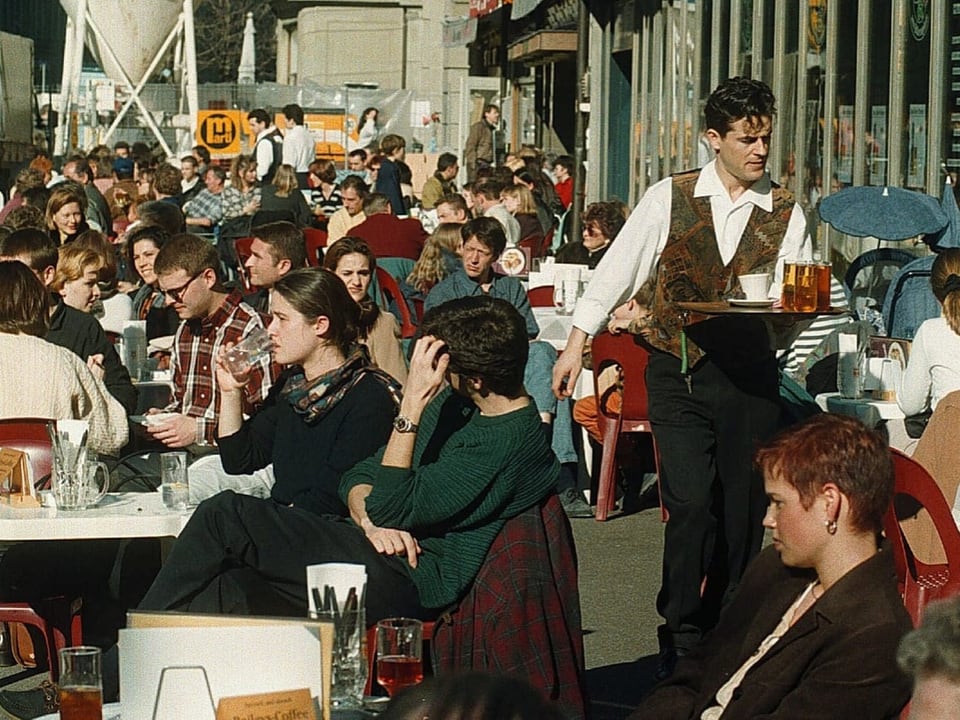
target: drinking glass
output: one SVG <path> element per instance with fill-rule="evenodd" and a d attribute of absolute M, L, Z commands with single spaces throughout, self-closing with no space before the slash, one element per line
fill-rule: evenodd
<path fill-rule="evenodd" d="M 795 298 L 795 294 L 797 274 L 797 263 L 789 262 L 784 262 L 781 304 L 783 309 L 789 311 L 796 311 Z"/>
<path fill-rule="evenodd" d="M 553 303 L 555 308 L 560 315 L 566 314 L 566 304 L 563 283 L 555 281 L 553 291 Z"/>
<path fill-rule="evenodd" d="M 829 310 L 831 306 L 831 272 L 832 268 L 831 263 L 825 262 L 821 262 L 816 264 L 817 292 L 817 310 L 822 311 Z"/>
<path fill-rule="evenodd" d="M 60 674 L 59 684 L 60 712 L 60 720 L 102 720 L 102 677 L 101 650 L 97 647 L 87 646 L 63 647 L 59 652 Z"/>
<path fill-rule="evenodd" d="M 224 355 L 224 362 L 227 368 L 234 377 L 243 378 L 250 370 L 254 366 L 269 356 L 272 349 L 273 343 L 265 329 L 255 328 L 238 343 L 228 350 Z"/>
<path fill-rule="evenodd" d="M 391 697 L 404 688 L 419 684 L 423 678 L 422 653 L 422 639 L 423 627 L 421 621 L 407 618 L 388 618 L 378 622 L 376 634 L 377 648 L 377 681 Z"/>
<path fill-rule="evenodd" d="M 161 491 L 163 504 L 169 509 L 182 511 L 187 509 L 189 502 L 189 491 L 187 467 L 187 453 L 182 451 L 167 452 L 160 455 L 161 469 Z"/>
<path fill-rule="evenodd" d="M 817 308 L 817 274 L 816 265 L 809 263 L 800 263 L 797 268 L 795 292 L 795 305 L 794 310 L 800 312 L 814 312 Z"/>

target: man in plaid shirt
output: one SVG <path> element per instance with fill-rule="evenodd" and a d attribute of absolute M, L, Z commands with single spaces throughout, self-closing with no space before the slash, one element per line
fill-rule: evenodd
<path fill-rule="evenodd" d="M 256 328 L 264 328 L 263 317 L 243 302 L 239 291 L 226 292 L 220 285 L 217 273 L 218 262 L 217 249 L 201 238 L 188 234 L 175 235 L 162 249 L 155 260 L 155 271 L 167 304 L 173 307 L 182 321 L 176 333 L 172 362 L 175 401 L 164 410 L 178 414 L 161 423 L 147 427 L 149 434 L 169 448 L 214 445 L 219 407 L 219 392 L 215 377 L 215 359 L 225 343 L 237 343 Z M 250 413 L 264 400 L 271 386 L 274 373 L 268 358 L 253 366 L 250 380 L 244 388 L 244 410 Z"/>
<path fill-rule="evenodd" d="M 187 226 L 191 228 L 201 228 L 209 232 L 223 220 L 222 194 L 226 178 L 225 170 L 218 166 L 210 166 L 206 171 L 203 177 L 206 187 L 198 193 L 195 197 L 184 204 L 183 209 Z"/>

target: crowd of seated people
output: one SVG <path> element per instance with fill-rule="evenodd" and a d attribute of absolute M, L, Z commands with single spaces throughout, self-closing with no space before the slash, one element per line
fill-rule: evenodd
<path fill-rule="evenodd" d="M 463 596 L 504 522 L 556 493 L 569 517 L 593 516 L 570 471 L 581 458 L 574 446 L 569 406 L 550 388 L 557 351 L 536 339 L 540 329 L 520 280 L 493 271 L 505 247 L 555 230 L 571 193 L 571 158 L 559 157 L 552 178 L 541 155 L 528 148 L 501 166 L 484 166 L 457 192 L 457 155 L 444 153 L 431 182 L 433 225 L 406 216 L 417 193 L 409 187 L 404 138 L 387 133 L 341 177 L 329 159 L 310 163 L 303 193 L 294 167 L 277 161 L 266 181 L 258 179 L 258 152 L 234 158 L 229 172 L 198 149 L 175 164 L 157 162 L 141 149 L 124 158 L 106 148 L 70 159 L 64 181 L 45 189 L 42 168 L 29 168 L 18 175 L 19 191 L 0 215 L 0 332 L 7 358 L 37 357 L 33 367 L 3 360 L 0 416 L 81 417 L 91 422 L 91 446 L 115 456 L 133 441 L 127 416 L 145 408 L 108 335 L 121 334 L 124 320 L 144 320 L 158 367 L 172 371 L 172 401 L 145 411 L 165 418 L 137 431 L 140 451 L 187 450 L 198 474 L 192 500 L 202 501 L 140 605 L 147 609 L 264 614 L 305 613 L 303 565 L 329 561 L 360 561 L 368 567 L 368 623 L 393 613 L 432 618 Z M 855 421 L 822 414 L 763 445 L 756 455 L 770 505 L 764 523 L 774 540 L 750 565 L 716 625 L 634 712 L 637 718 L 804 717 L 826 701 L 826 717 L 892 717 L 909 698 L 909 680 L 896 668 L 896 646 L 909 627 L 890 567 L 890 550 L 879 538 L 880 517 L 890 503 L 892 474 L 884 441 Z M 573 240 L 558 247 L 556 261 L 596 267 L 625 225 L 624 204 L 611 200 L 587 206 Z M 272 354 L 242 378 L 231 375 L 221 357 L 230 345 L 262 328 L 273 342 Z M 653 287 L 648 283 L 612 314 L 609 331 L 649 336 Z M 418 326 L 416 338 L 406 335 L 374 283 L 378 266 L 394 274 Z M 308 268 L 304 228 L 320 225 L 329 231 L 321 268 Z M 223 271 L 239 265 L 232 238 L 252 238 L 243 266 L 254 290 L 245 294 Z M 947 322 L 960 265 L 932 278 Z M 132 489 L 152 490 L 160 478 L 152 464 L 134 465 Z M 104 194 L 111 217 L 91 228 L 91 187 Z M 928 363 L 924 401 L 935 405 L 938 363 Z M 918 683 L 940 669 L 902 659 Z M 597 412 L 585 401 L 574 417 L 588 428 Z M 218 242 L 188 232 L 217 228 Z M 13 694 L 0 692 L 4 708 Z"/>

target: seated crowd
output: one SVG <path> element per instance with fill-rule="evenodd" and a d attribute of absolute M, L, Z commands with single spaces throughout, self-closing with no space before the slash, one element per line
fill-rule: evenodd
<path fill-rule="evenodd" d="M 351 152 L 346 174 L 302 146 L 303 110 L 288 104 L 285 137 L 262 109 L 248 115 L 256 145 L 225 168 L 199 146 L 176 162 L 156 162 L 146 147 L 102 147 L 66 158 L 61 181 L 50 186 L 36 167 L 19 172 L 11 201 L 0 211 L 0 417 L 85 418 L 92 448 L 109 460 L 112 490 L 152 491 L 159 487 L 158 456 L 173 449 L 189 453 L 191 500 L 198 505 L 167 556 L 142 563 L 129 587 L 108 589 L 125 558 L 118 544 L 63 546 L 24 543 L 0 560 L 0 595 L 6 600 L 72 593 L 84 597 L 84 621 L 100 627 L 99 603 L 149 610 L 299 616 L 307 614 L 305 565 L 329 562 L 363 563 L 367 571 L 366 621 L 401 615 L 432 620 L 451 614 L 471 589 L 495 540 L 511 519 L 554 502 L 563 520 L 594 515 L 579 488 L 574 418 L 598 442 L 597 413 L 619 410 L 622 391 L 615 376 L 600 408 L 592 397 L 572 405 L 570 363 L 545 341 L 521 279 L 499 272 L 498 260 L 509 246 L 601 271 L 612 266 L 634 219 L 618 201 L 592 203 L 583 213 L 579 237 L 553 239 L 573 195 L 573 158 L 558 156 L 550 173 L 534 149 L 487 163 L 482 142 L 465 152 L 475 176 L 458 189 L 459 157 L 443 152 L 417 203 L 400 135 L 374 136 Z M 631 718 L 895 717 L 911 696 L 909 672 L 914 679 L 915 705 L 933 719 L 947 684 L 956 695 L 957 653 L 939 655 L 930 630 L 922 628 L 899 644 L 912 627 L 900 597 L 881 521 L 893 497 L 893 466 L 882 436 L 850 418 L 819 413 L 779 432 L 756 435 L 749 449 L 758 483 L 742 497 L 755 522 L 739 580 L 732 578 L 688 646 L 670 645 L 656 685 Z M 597 329 L 633 335 L 645 353 L 673 340 L 662 321 L 661 270 L 623 294 Z M 146 399 L 114 346 L 130 321 L 143 321 L 149 346 L 148 372 L 169 373 L 171 392 L 165 403 Z M 577 690 L 564 696 L 535 676 L 526 678 L 555 704 L 537 716 L 585 717 L 579 598 L 574 596 L 579 663 L 567 669 Z M 255 332 L 266 332 L 273 349 L 239 376 L 228 370 L 224 353 Z M 42 689 L 0 693 L 0 707 L 24 719 L 50 712 L 49 694 Z M 953 302 L 960 276 L 946 273 L 935 287 L 947 315 L 937 332 L 956 337 Z M 395 699 L 392 712 L 422 712 L 458 686 L 440 677 L 431 697 Z M 31 563 L 54 551 L 64 570 L 40 581 L 29 578 Z M 956 610 L 930 610 L 930 624 L 956 636 Z M 931 396 L 930 375 L 912 367 L 907 377 L 918 398 Z M 673 521 L 700 510 L 668 489 Z M 710 594 L 712 578 L 690 569 L 689 593 Z M 704 535 L 696 553 L 707 558 L 722 539 Z M 108 621 L 101 645 L 110 646 L 121 621 Z M 105 675 L 105 698 L 118 693 L 115 673 Z M 671 603 L 667 562 L 659 606 Z M 673 379 L 689 388 L 692 375 L 685 365 Z M 129 419 L 137 413 L 162 416 L 145 426 Z M 934 406 L 943 379 L 931 370 Z M 318 252 L 307 239 L 317 232 L 326 240 Z M 773 542 L 760 551 L 763 528 Z M 677 416 L 695 412 L 678 401 Z"/>

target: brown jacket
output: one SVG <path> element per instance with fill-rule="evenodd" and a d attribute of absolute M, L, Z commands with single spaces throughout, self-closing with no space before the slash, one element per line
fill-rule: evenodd
<path fill-rule="evenodd" d="M 769 719 L 868 720 L 894 717 L 910 697 L 910 681 L 898 671 L 895 656 L 900 637 L 913 628 L 899 595 L 889 546 L 852 570 L 831 587 L 784 635 L 745 676 L 723 715 L 723 720 Z M 695 720 L 715 702 L 715 693 L 757 648 L 812 579 L 810 572 L 784 567 L 774 547 L 767 547 L 749 566 L 736 596 L 724 612 L 717 627 L 692 654 L 681 659 L 673 676 L 656 687 L 629 720 Z"/>
<path fill-rule="evenodd" d="M 488 164 L 492 164 L 495 160 L 494 156 L 493 127 L 484 119 L 482 118 L 471 126 L 465 145 L 464 154 L 464 161 L 466 165 L 468 179 L 473 180 L 476 176 L 478 161 L 483 161 Z"/>

